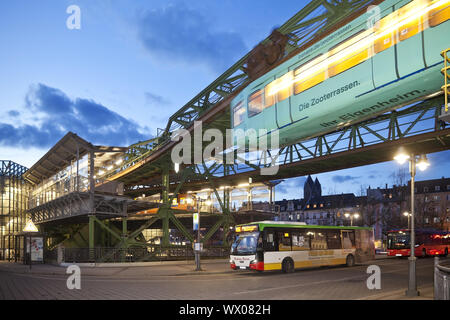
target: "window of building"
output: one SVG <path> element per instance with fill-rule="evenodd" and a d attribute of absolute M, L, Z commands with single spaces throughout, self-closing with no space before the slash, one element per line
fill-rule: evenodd
<path fill-rule="evenodd" d="M 260 113 L 263 109 L 263 99 L 262 90 L 257 90 L 257 91 L 251 94 L 248 99 L 248 117 L 252 117 Z"/>
<path fill-rule="evenodd" d="M 243 106 L 243 102 L 241 100 L 233 109 L 233 123 L 234 127 L 238 126 L 239 124 L 243 122 L 245 115 L 245 110 Z"/>
<path fill-rule="evenodd" d="M 447 185 L 447 190 L 450 190 L 450 185 Z"/>
<path fill-rule="evenodd" d="M 435 186 L 435 191 L 440 191 L 440 186 Z"/>
<path fill-rule="evenodd" d="M 428 187 L 424 187 L 424 192 L 428 192 L 429 190 L 429 188 Z"/>

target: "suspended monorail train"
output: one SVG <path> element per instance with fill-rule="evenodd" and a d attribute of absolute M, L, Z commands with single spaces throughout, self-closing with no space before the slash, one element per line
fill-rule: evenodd
<path fill-rule="evenodd" d="M 444 81 L 440 70 L 443 66 L 442 50 L 450 47 L 450 0 L 385 0 L 376 7 L 366 12 L 252 82 L 239 93 L 231 102 L 231 119 L 233 129 L 255 129 L 260 139 L 268 133 L 278 131 L 280 145 L 287 145 L 350 125 L 386 112 L 416 100 L 439 94 Z M 259 132 L 259 129 L 266 129 L 267 133 Z"/>

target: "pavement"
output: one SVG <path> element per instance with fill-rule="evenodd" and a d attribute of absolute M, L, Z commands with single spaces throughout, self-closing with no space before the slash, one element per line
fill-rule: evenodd
<path fill-rule="evenodd" d="M 201 262 L 202 271 L 196 271 L 194 261 L 176 261 L 150 262 L 135 264 L 122 264 L 118 263 L 114 264 L 80 264 L 81 274 L 85 277 L 92 277 L 92 279 L 106 279 L 141 280 L 155 279 L 163 277 L 192 276 L 200 276 L 194 279 L 205 279 L 201 276 L 216 275 L 229 275 L 233 272 L 230 268 L 228 259 L 206 259 Z M 30 276 L 63 276 L 67 277 L 66 271 L 69 264 L 60 265 L 34 264 L 31 268 L 27 265 L 16 263 L 0 261 L 0 273 L 22 274 L 26 274 Z M 433 286 L 427 286 L 419 287 L 420 296 L 416 297 L 406 297 L 405 292 L 406 288 L 372 295 L 362 298 L 361 300 L 433 300 Z M 397 259 L 383 255 L 376 255 L 376 259 L 365 264 L 369 265 L 376 263 L 377 260 L 392 259 Z M 252 271 L 246 271 L 252 273 Z"/>

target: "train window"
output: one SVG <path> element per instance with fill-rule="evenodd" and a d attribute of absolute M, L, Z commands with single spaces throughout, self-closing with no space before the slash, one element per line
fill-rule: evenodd
<path fill-rule="evenodd" d="M 331 56 L 332 61 L 328 69 L 328 76 L 330 77 L 334 76 L 351 68 L 363 62 L 371 57 L 371 51 L 368 44 L 361 45 L 360 43 L 372 33 L 372 28 L 367 30 L 362 30 L 354 35 L 346 39 L 342 45 L 333 50 L 332 55 L 336 54 L 336 56 Z M 337 55 L 343 56 L 341 59 L 336 60 Z"/>
<path fill-rule="evenodd" d="M 248 99 L 248 117 L 251 117 L 256 115 L 260 113 L 263 109 L 263 99 L 262 90 L 257 90 L 257 91 L 251 94 Z"/>
<path fill-rule="evenodd" d="M 325 75 L 322 68 L 318 73 L 317 70 L 312 77 L 310 76 L 312 68 L 313 68 L 317 65 L 325 60 L 328 54 L 319 54 L 305 63 L 298 67 L 294 71 L 294 94 L 298 94 L 312 87 L 325 80 Z M 302 72 L 306 74 L 306 76 L 302 76 Z"/>
<path fill-rule="evenodd" d="M 308 89 L 313 87 L 318 84 L 324 81 L 326 77 L 325 72 L 326 71 L 322 70 L 307 79 L 301 78 L 295 82 L 294 87 L 294 94 L 298 94 Z M 297 78 L 299 74 L 300 70 L 298 67 L 294 72 L 295 78 Z"/>
<path fill-rule="evenodd" d="M 275 82 L 273 81 L 264 87 L 264 108 L 267 108 L 275 104 L 275 97 L 273 93 L 272 95 L 273 88 L 275 84 Z"/>
<path fill-rule="evenodd" d="M 430 11 L 429 16 L 429 25 L 432 27 L 436 26 L 450 19 L 450 5 L 447 3 L 443 3 L 443 4 L 436 8 Z"/>
<path fill-rule="evenodd" d="M 359 41 L 364 37 L 367 35 L 365 34 L 367 30 L 363 29 L 351 35 L 337 44 L 331 47 L 328 51 L 330 56 L 335 54 L 350 46 Z"/>
<path fill-rule="evenodd" d="M 393 12 L 388 15 L 380 20 L 378 24 L 375 25 L 375 36 L 376 38 L 373 45 L 375 54 L 385 50 L 391 47 L 397 43 L 395 34 L 393 30 L 387 33 L 386 31 L 388 27 L 394 24 L 397 19 L 397 12 Z"/>
<path fill-rule="evenodd" d="M 330 77 L 334 76 L 351 68 L 363 62 L 369 58 L 370 57 L 369 53 L 369 49 L 366 47 L 364 48 L 358 52 L 353 52 L 342 60 L 338 61 L 331 66 L 330 65 L 329 71 L 328 73 Z"/>
<path fill-rule="evenodd" d="M 425 5 L 425 1 L 413 1 L 400 8 L 398 12 L 399 21 L 406 20 L 408 21 L 402 24 L 398 29 L 398 40 L 401 41 L 405 40 L 409 38 L 422 31 L 423 27 L 423 16 L 420 16 L 414 19 L 411 19 L 411 11 L 417 8 Z M 424 9 L 425 7 L 421 8 Z"/>
<path fill-rule="evenodd" d="M 284 100 L 288 98 L 292 95 L 293 83 L 293 72 L 291 71 L 276 80 L 277 92 L 277 101 L 279 102 Z"/>
<path fill-rule="evenodd" d="M 239 124 L 243 122 L 245 115 L 245 110 L 243 106 L 243 102 L 241 100 L 233 109 L 233 126 L 235 127 L 239 125 Z"/>

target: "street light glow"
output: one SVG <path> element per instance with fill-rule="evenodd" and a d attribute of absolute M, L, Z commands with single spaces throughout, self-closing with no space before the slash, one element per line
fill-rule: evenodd
<path fill-rule="evenodd" d="M 417 163 L 417 167 L 422 171 L 426 170 L 430 165 L 430 164 L 426 156 L 427 155 L 421 155 L 419 161 Z"/>
<path fill-rule="evenodd" d="M 411 159 L 409 158 L 411 157 L 402 150 L 399 150 L 399 152 L 394 156 L 394 160 L 395 160 L 400 164 L 404 164 L 407 160 Z"/>

